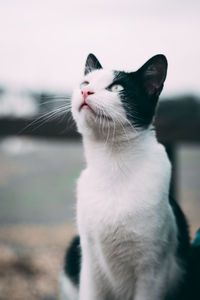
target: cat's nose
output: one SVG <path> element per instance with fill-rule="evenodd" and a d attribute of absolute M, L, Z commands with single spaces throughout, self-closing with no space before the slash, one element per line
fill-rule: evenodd
<path fill-rule="evenodd" d="M 94 92 L 90 90 L 82 90 L 81 92 L 83 96 L 83 97 L 85 101 L 89 94 L 90 95 L 94 94 Z"/>

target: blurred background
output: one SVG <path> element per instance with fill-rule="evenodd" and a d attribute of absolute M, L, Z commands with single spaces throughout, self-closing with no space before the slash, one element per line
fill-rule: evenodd
<path fill-rule="evenodd" d="M 196 0 L 165 0 L 161 1 L 135 0 L 94 0 L 77 1 L 57 0 L 0 0 L 0 7 L 0 299 L 56 300 L 59 294 L 59 273 L 62 267 L 65 249 L 75 232 L 76 181 L 85 163 L 81 142 L 70 116 L 66 111 L 73 88 L 83 75 L 83 69 L 86 57 L 91 52 L 97 56 L 104 67 L 114 69 L 135 70 L 154 54 L 162 53 L 167 56 L 169 64 L 168 75 L 155 121 L 159 140 L 166 146 L 173 163 L 173 174 L 172 191 L 183 208 L 189 220 L 192 238 L 200 224 L 200 86 L 199 78 L 200 60 L 200 39 L 199 35 L 200 23 L 200 2 Z"/>

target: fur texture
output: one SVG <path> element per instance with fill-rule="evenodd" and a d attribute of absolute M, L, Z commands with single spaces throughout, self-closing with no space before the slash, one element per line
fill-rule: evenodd
<path fill-rule="evenodd" d="M 171 174 L 171 166 L 164 147 L 157 142 L 151 123 L 154 115 L 158 98 L 163 86 L 167 70 L 167 61 L 163 55 L 158 55 L 152 58 L 136 72 L 129 73 L 125 72 L 104 70 L 95 56 L 90 54 L 86 62 L 85 75 L 80 86 L 74 91 L 72 99 L 72 111 L 77 127 L 83 138 L 87 166 L 79 178 L 77 188 L 77 221 L 80 238 L 80 249 L 76 239 L 70 247 L 71 259 L 67 259 L 68 263 L 73 265 L 74 258 L 81 254 L 81 261 L 80 282 L 71 275 L 71 266 L 65 269 L 67 274 L 71 279 L 72 287 L 77 286 L 77 299 L 82 300 L 152 300 L 173 299 L 178 296 L 181 285 L 184 283 L 189 253 L 189 239 L 186 222 L 183 214 L 177 205 L 169 196 L 169 189 Z M 65 291 L 66 299 L 74 299 L 69 292 Z"/>

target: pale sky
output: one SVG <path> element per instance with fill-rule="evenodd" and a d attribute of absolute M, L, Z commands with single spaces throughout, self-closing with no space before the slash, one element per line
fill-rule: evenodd
<path fill-rule="evenodd" d="M 82 75 L 85 61 L 87 54 L 91 52 L 97 56 L 104 67 L 114 69 L 129 70 L 133 71 L 140 67 L 145 61 L 155 54 L 162 53 L 167 56 L 169 63 L 169 70 L 165 88 L 165 94 L 188 93 L 200 94 L 200 81 L 199 77 L 200 63 L 200 0 L 165 0 L 161 1 L 151 0 L 88 0 L 84 1 L 52 0 L 0 0 L 0 84 L 10 87 L 37 89 L 69 91 Z"/>

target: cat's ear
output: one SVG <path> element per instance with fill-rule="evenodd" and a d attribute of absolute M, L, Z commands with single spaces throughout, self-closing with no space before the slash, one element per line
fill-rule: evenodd
<path fill-rule="evenodd" d="M 85 75 L 86 75 L 90 72 L 97 69 L 101 69 L 102 67 L 100 63 L 96 57 L 92 54 L 89 54 L 86 61 L 85 66 L 84 76 Z"/>
<path fill-rule="evenodd" d="M 168 65 L 166 57 L 163 55 L 159 54 L 159 55 L 154 56 L 145 63 L 137 72 L 139 75 L 142 86 L 149 97 L 155 96 L 159 96 L 162 90 L 164 82 L 166 78 L 167 71 L 167 67 Z"/>

